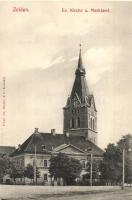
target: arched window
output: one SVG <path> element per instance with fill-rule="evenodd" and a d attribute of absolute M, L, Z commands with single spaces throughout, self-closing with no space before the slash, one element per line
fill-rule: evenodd
<path fill-rule="evenodd" d="M 77 120 L 77 127 L 80 128 L 80 117 L 78 117 Z"/>
<path fill-rule="evenodd" d="M 97 127 L 96 122 L 96 117 L 94 120 L 94 128 L 96 131 L 96 125 Z"/>
<path fill-rule="evenodd" d="M 90 126 L 92 130 L 92 118 L 89 120 L 91 121 L 91 125 Z"/>
<path fill-rule="evenodd" d="M 70 119 L 70 128 L 72 128 L 72 119 Z"/>
<path fill-rule="evenodd" d="M 94 129 L 94 118 L 93 120 L 93 131 Z"/>
<path fill-rule="evenodd" d="M 72 118 L 72 128 L 74 128 L 74 118 Z"/>

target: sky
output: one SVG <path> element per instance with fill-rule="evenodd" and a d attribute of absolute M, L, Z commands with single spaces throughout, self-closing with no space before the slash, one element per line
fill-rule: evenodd
<path fill-rule="evenodd" d="M 132 25 L 131 21 L 132 17 L 132 2 L 89 2 L 75 1 L 65 2 L 59 1 L 29 2 L 16 1 L 12 2 L 0 2 L 0 83 L 0 145 L 11 145 L 16 146 L 24 142 L 33 132 L 36 127 L 42 132 L 50 132 L 51 128 L 55 128 L 57 133 L 63 133 L 63 107 L 65 106 L 67 98 L 71 91 L 75 76 L 79 51 L 79 44 L 82 43 L 82 55 L 84 66 L 86 70 L 86 77 L 90 91 L 94 94 L 96 105 L 98 112 L 98 144 L 101 148 L 105 148 L 109 143 L 115 143 L 124 135 L 132 132 L 132 111 L 131 107 L 132 97 L 131 87 L 132 83 L 131 51 L 132 43 Z M 98 9 L 96 8 L 109 9 L 111 12 L 99 13 L 94 13 L 89 11 L 91 8 Z M 13 12 L 13 7 L 22 8 L 27 8 L 30 12 Z M 88 10 L 89 12 L 70 12 L 70 8 Z M 62 8 L 67 10 L 67 12 L 62 12 Z M 5 123 L 3 126 L 3 118 L 5 118 Z M 3 104 L 5 104 L 5 108 L 3 110 Z M 5 91 L 5 97 L 2 96 Z"/>

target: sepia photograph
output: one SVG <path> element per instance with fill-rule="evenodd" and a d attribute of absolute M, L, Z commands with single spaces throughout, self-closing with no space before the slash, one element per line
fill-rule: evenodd
<path fill-rule="evenodd" d="M 132 98 L 132 69 L 131 65 L 132 29 L 132 2 L 128 1 L 121 1 L 117 2 L 111 1 L 47 1 L 21 1 L 0 1 L 0 200 L 27 200 L 31 199 L 40 200 L 44 199 L 57 200 L 125 200 L 132 200 L 132 110 L 131 106 Z"/>

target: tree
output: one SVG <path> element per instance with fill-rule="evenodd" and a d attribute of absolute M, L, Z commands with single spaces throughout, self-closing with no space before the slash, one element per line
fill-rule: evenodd
<path fill-rule="evenodd" d="M 24 176 L 24 169 L 20 168 L 18 168 L 18 167 L 14 165 L 10 170 L 9 168 L 9 171 L 10 177 L 14 179 L 14 182 L 16 182 L 16 178 L 21 178 L 21 180 Z"/>
<path fill-rule="evenodd" d="M 11 159 L 11 165 L 9 169 L 8 168 L 7 172 L 10 176 L 10 177 L 14 179 L 14 182 L 16 182 L 16 178 L 20 178 L 20 179 L 24 178 L 24 167 L 21 166 L 20 163 L 18 163 L 15 159 Z"/>
<path fill-rule="evenodd" d="M 64 184 L 70 185 L 74 183 L 76 178 L 80 175 L 81 169 L 81 165 L 79 161 L 79 160 L 72 158 L 69 157 L 65 154 L 60 153 L 56 156 L 52 156 L 50 160 L 50 164 L 49 171 L 50 175 L 56 179 L 58 178 L 62 178 L 64 182 Z"/>
<path fill-rule="evenodd" d="M 100 169 L 101 161 L 96 159 L 93 159 L 92 162 L 92 183 L 95 184 L 95 180 L 97 180 L 97 178 L 99 182 L 100 176 Z M 89 182 L 89 185 L 90 183 L 89 181 L 91 181 L 90 180 L 90 176 L 91 166 L 91 160 L 88 160 L 87 164 L 86 165 L 86 170 L 88 173 L 84 176 L 84 180 L 85 178 L 89 180 L 88 183 Z"/>
<path fill-rule="evenodd" d="M 132 135 L 128 134 L 126 135 L 125 135 L 121 138 L 117 144 L 119 149 L 120 149 L 121 154 L 122 156 L 122 152 L 124 148 L 125 150 L 125 182 L 131 184 L 132 182 Z M 121 160 L 122 162 L 122 159 Z"/>
<path fill-rule="evenodd" d="M 102 178 L 105 179 L 106 183 L 109 184 L 116 184 L 121 181 L 121 157 L 120 152 L 116 145 L 114 144 L 109 144 L 105 150 L 104 156 L 103 158 L 103 162 L 101 168 L 101 170 Z"/>
<path fill-rule="evenodd" d="M 16 160 L 5 155 L 5 156 L 0 157 L 0 179 L 2 180 L 4 176 L 4 175 L 9 174 L 11 178 L 15 179 L 14 180 L 14 182 L 16 182 L 16 178 L 23 178 L 24 176 L 24 168 L 21 167 L 16 161 Z"/>
<path fill-rule="evenodd" d="M 69 158 L 69 165 L 68 172 L 70 172 L 66 175 L 68 175 L 66 178 L 66 183 L 69 185 L 73 185 L 75 183 L 75 179 L 78 177 L 79 177 L 82 167 L 80 161 L 76 159 L 72 158 Z"/>
<path fill-rule="evenodd" d="M 7 174 L 7 173 L 10 168 L 12 164 L 11 165 L 11 160 L 8 156 L 4 155 L 6 156 L 1 156 L 0 159 L 0 182 L 2 182 L 4 175 Z"/>
<path fill-rule="evenodd" d="M 24 173 L 25 177 L 26 177 L 32 180 L 34 177 L 34 169 L 32 165 L 30 164 L 28 164 L 25 169 Z"/>
<path fill-rule="evenodd" d="M 30 179 L 31 179 L 31 182 L 34 178 L 34 167 L 30 164 L 28 164 L 25 169 L 24 174 L 24 176 Z M 40 171 L 39 173 L 38 168 L 36 168 L 36 175 L 38 179 L 40 176 Z"/>
<path fill-rule="evenodd" d="M 129 151 L 129 149 L 132 149 L 132 135 L 130 134 L 129 134 L 122 136 L 122 137 L 118 142 L 117 144 L 120 149 L 126 148 L 124 149 L 127 151 Z"/>
<path fill-rule="evenodd" d="M 101 168 L 102 179 L 103 178 L 107 184 L 117 184 L 122 182 L 122 174 L 123 156 L 123 149 L 125 149 L 125 182 L 130 183 L 132 182 L 132 152 L 129 152 L 130 148 L 132 151 L 132 135 L 128 134 L 129 135 L 125 135 L 116 143 L 118 144 L 109 144 L 105 150 L 105 151 Z"/>

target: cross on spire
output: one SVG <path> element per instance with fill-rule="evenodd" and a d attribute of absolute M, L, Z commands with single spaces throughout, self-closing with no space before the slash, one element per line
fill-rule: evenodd
<path fill-rule="evenodd" d="M 79 55 L 81 56 L 82 45 L 80 41 L 79 48 L 80 46 Z"/>

